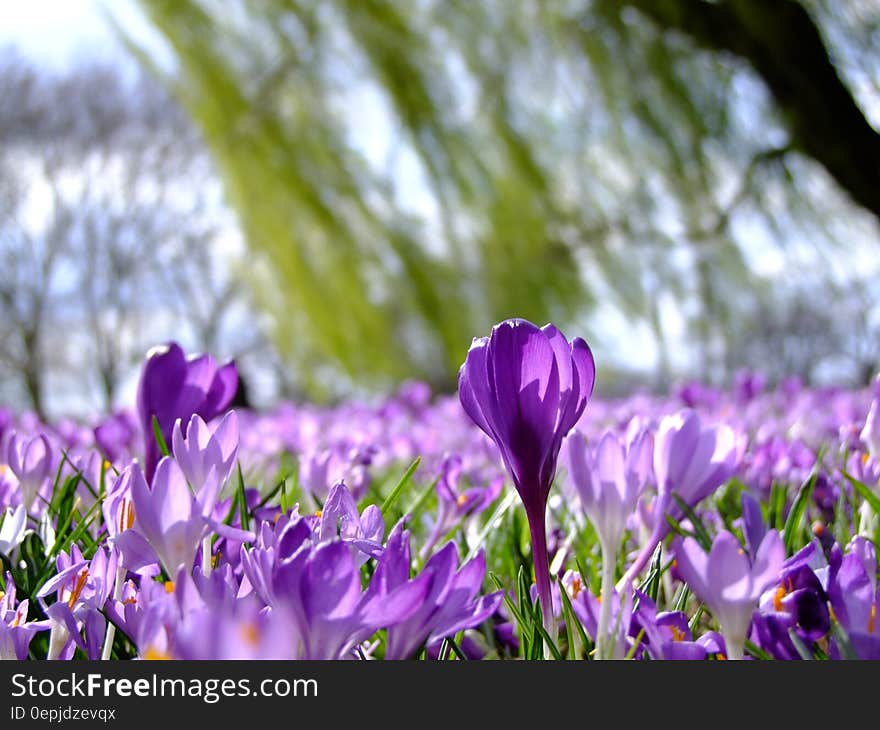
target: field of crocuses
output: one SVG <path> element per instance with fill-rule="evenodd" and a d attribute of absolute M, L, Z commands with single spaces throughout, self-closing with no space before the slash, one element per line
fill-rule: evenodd
<path fill-rule="evenodd" d="M 421 383 L 407 383 L 387 398 L 326 407 L 283 403 L 268 413 L 229 409 L 238 381 L 234 363 L 219 365 L 209 354 L 190 358 L 174 342 L 149 352 L 142 367 L 136 405 L 88 425 L 66 421 L 48 424 L 0 410 L 0 658 L 99 659 L 691 659 L 880 659 L 878 568 L 875 546 L 880 533 L 880 390 L 807 389 L 792 379 L 769 391 L 758 374 L 743 374 L 728 392 L 690 382 L 662 398 L 640 395 L 612 402 L 591 396 L 602 369 L 583 340 L 521 320 L 507 320 L 473 343 L 460 370 L 458 395 L 435 395 Z"/>

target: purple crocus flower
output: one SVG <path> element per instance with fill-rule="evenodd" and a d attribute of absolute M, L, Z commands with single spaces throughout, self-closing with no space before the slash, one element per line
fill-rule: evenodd
<path fill-rule="evenodd" d="M 335 540 L 338 536 L 344 542 L 350 544 L 355 551 L 355 559 L 358 567 L 364 563 L 371 557 L 379 557 L 383 551 L 382 540 L 385 528 L 381 511 L 376 505 L 368 505 L 359 515 L 354 499 L 343 482 L 339 482 L 330 492 L 322 510 L 318 528 L 319 537 L 321 541 Z"/>
<path fill-rule="evenodd" d="M 633 563 L 618 583 L 618 591 L 628 586 L 648 562 L 657 545 L 671 530 L 665 518 L 666 513 L 680 521 L 684 515 L 673 498 L 673 493 L 689 505 L 694 506 L 712 493 L 732 476 L 739 463 L 744 443 L 729 426 L 722 424 L 708 428 L 704 427 L 696 411 L 687 410 L 664 417 L 660 422 L 654 444 L 654 471 L 657 482 L 657 496 L 651 510 L 654 522 L 652 533 Z"/>
<path fill-rule="evenodd" d="M 69 659 L 77 647 L 83 650 L 91 660 L 100 658 L 106 623 L 102 611 L 115 585 L 119 553 L 114 549 L 100 548 L 90 561 L 85 561 L 78 547 L 74 544 L 69 555 L 62 553 L 56 559 L 57 574 L 43 585 L 36 595 L 51 623 L 50 645 L 47 659 Z M 56 603 L 46 606 L 42 599 L 55 592 L 57 597 Z"/>
<path fill-rule="evenodd" d="M 29 440 L 18 434 L 13 434 L 7 445 L 7 461 L 10 469 L 18 479 L 21 498 L 21 502 L 29 512 L 33 509 L 35 502 L 40 491 L 50 477 L 53 467 L 53 453 L 51 445 L 45 434 L 40 433 Z"/>
<path fill-rule="evenodd" d="M 380 605 L 388 605 L 395 593 L 409 586 L 417 600 L 413 601 L 414 610 L 409 615 L 388 628 L 385 659 L 410 659 L 423 645 L 479 625 L 496 611 L 502 599 L 501 591 L 480 597 L 486 567 L 485 558 L 482 552 L 459 568 L 455 543 L 448 543 L 430 558 L 418 575 L 410 581 L 410 551 L 409 532 L 399 523 L 393 530 L 365 595 L 368 601 Z"/>
<path fill-rule="evenodd" d="M 219 492 L 228 479 L 236 462 L 239 445 L 239 433 L 238 418 L 235 411 L 229 411 L 215 427 L 209 427 L 197 413 L 190 418 L 184 438 L 180 419 L 173 426 L 172 445 L 174 457 L 187 480 L 196 492 L 204 514 L 209 514 L 213 511 Z"/>
<path fill-rule="evenodd" d="M 174 423 L 178 418 L 187 423 L 195 413 L 207 421 L 220 414 L 232 401 L 238 385 L 237 370 L 233 360 L 219 367 L 211 355 L 205 354 L 188 358 L 177 343 L 171 342 L 149 351 L 142 369 L 137 394 L 138 413 L 145 438 L 145 472 L 147 480 L 151 480 L 161 456 L 153 431 L 152 420 L 155 415 L 165 442 L 170 445 Z"/>
<path fill-rule="evenodd" d="M 687 615 L 683 611 L 658 612 L 656 604 L 645 594 L 637 590 L 638 606 L 634 613 L 630 634 L 636 636 L 643 630 L 645 647 L 652 660 L 705 660 L 708 655 L 708 648 L 703 644 L 693 639 Z"/>
<path fill-rule="evenodd" d="M 766 534 L 751 561 L 734 535 L 726 531 L 720 532 L 714 539 L 711 550 L 707 555 L 694 538 L 677 539 L 674 547 L 678 573 L 700 599 L 708 606 L 718 621 L 727 646 L 729 659 L 740 659 L 754 610 L 763 591 L 777 579 L 786 554 L 782 540 L 776 529 Z"/>
<path fill-rule="evenodd" d="M 880 397 L 873 400 L 870 408 L 863 428 L 859 435 L 861 440 L 866 446 L 869 454 L 876 460 L 880 461 Z"/>
<path fill-rule="evenodd" d="M 25 660 L 28 655 L 28 647 L 34 635 L 40 631 L 48 629 L 51 623 L 47 621 L 27 621 L 29 603 L 27 599 L 16 604 L 16 588 L 11 574 L 7 572 L 5 576 L 5 592 L 0 590 L 0 660 Z"/>
<path fill-rule="evenodd" d="M 623 595 L 612 589 L 609 595 L 598 598 L 584 585 L 581 576 L 575 573 L 568 572 L 562 581 L 571 597 L 572 607 L 585 632 L 595 644 L 603 643 L 603 659 L 624 659 L 632 645 L 630 634 L 633 604 L 631 592 Z M 600 632 L 601 615 L 605 603 L 610 603 L 608 627 L 608 635 L 602 639 Z"/>
<path fill-rule="evenodd" d="M 580 418 L 592 393 L 595 377 L 595 366 L 591 350 L 583 339 L 576 338 L 570 342 L 552 323 L 540 328 L 523 319 L 509 319 L 495 325 L 489 337 L 474 340 L 459 373 L 459 398 L 466 413 L 496 444 L 523 503 L 530 527 L 535 577 L 545 617 L 552 626 L 553 616 L 546 537 L 545 514 L 549 491 L 555 476 L 558 456 L 563 439 Z"/>
<path fill-rule="evenodd" d="M 393 625 L 413 614 L 425 600 L 427 586 L 411 583 L 396 586 L 388 593 L 362 592 L 359 572 L 349 547 L 340 541 L 315 544 L 310 540 L 303 540 L 301 547 L 290 557 L 277 566 L 272 579 L 272 591 L 278 608 L 286 613 L 294 638 L 294 658 L 309 659 L 341 659 L 379 628 Z"/>
<path fill-rule="evenodd" d="M 461 520 L 478 515 L 488 508 L 499 496 L 503 487 L 503 475 L 498 475 L 483 486 L 473 486 L 467 489 L 460 488 L 460 482 L 463 475 L 463 459 L 459 454 L 447 455 L 441 464 L 436 486 L 437 508 L 430 531 L 419 553 L 422 560 L 430 555 L 437 543 Z"/>
<path fill-rule="evenodd" d="M 253 539 L 254 535 L 220 523 L 203 511 L 203 506 L 190 490 L 185 477 L 176 462 L 169 457 L 164 457 L 159 463 L 150 489 L 137 466 L 131 470 L 130 490 L 134 516 L 132 528 L 118 534 L 116 540 L 130 569 L 136 567 L 128 561 L 128 556 L 149 554 L 144 546 L 145 542 L 151 547 L 167 574 L 173 577 L 181 566 L 188 567 L 192 566 L 202 538 L 209 528 L 232 539 L 247 540 Z M 129 519 L 126 511 L 124 519 Z"/>
<path fill-rule="evenodd" d="M 861 544 L 851 545 L 850 549 L 833 572 L 828 589 L 830 603 L 836 618 L 847 633 L 854 651 L 860 659 L 871 660 L 880 659 L 880 620 L 877 615 L 880 610 L 880 588 L 877 581 L 877 563 L 873 550 L 865 545 L 866 541 L 862 537 Z"/>

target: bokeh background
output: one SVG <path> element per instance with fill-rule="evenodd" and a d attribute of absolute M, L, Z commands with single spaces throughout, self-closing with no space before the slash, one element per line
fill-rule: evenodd
<path fill-rule="evenodd" d="M 661 391 L 692 377 L 721 385 L 756 370 L 771 384 L 794 375 L 811 384 L 863 385 L 880 367 L 880 4 L 873 0 L 208 0 L 42 0 L 4 4 L 0 36 L 0 401 L 49 416 L 84 415 L 131 403 L 139 365 L 147 348 L 168 339 L 239 362 L 246 400 L 259 408 L 282 398 L 329 400 L 384 391 L 411 377 L 450 391 L 471 340 L 505 317 L 522 316 L 589 339 L 598 364 L 597 391 L 613 396 L 641 388 Z"/>

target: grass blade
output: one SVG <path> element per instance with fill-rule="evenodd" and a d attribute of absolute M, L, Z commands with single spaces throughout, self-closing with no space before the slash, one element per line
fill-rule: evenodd
<path fill-rule="evenodd" d="M 381 511 L 384 517 L 398 499 L 408 484 L 411 478 L 421 463 L 421 457 L 417 457 L 410 465 L 404 474 L 392 490 L 381 506 Z"/>

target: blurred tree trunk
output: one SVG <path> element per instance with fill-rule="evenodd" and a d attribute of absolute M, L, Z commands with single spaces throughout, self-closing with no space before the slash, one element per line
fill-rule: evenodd
<path fill-rule="evenodd" d="M 708 2 L 704 0 L 623 0 L 624 5 L 636 8 L 664 28 L 685 33 L 700 46 L 713 51 L 727 51 L 745 60 L 764 81 L 780 109 L 794 148 L 813 158 L 821 164 L 853 200 L 880 218 L 880 136 L 867 120 L 847 87 L 839 76 L 816 24 L 804 7 L 794 0 L 728 0 L 721 2 Z"/>

